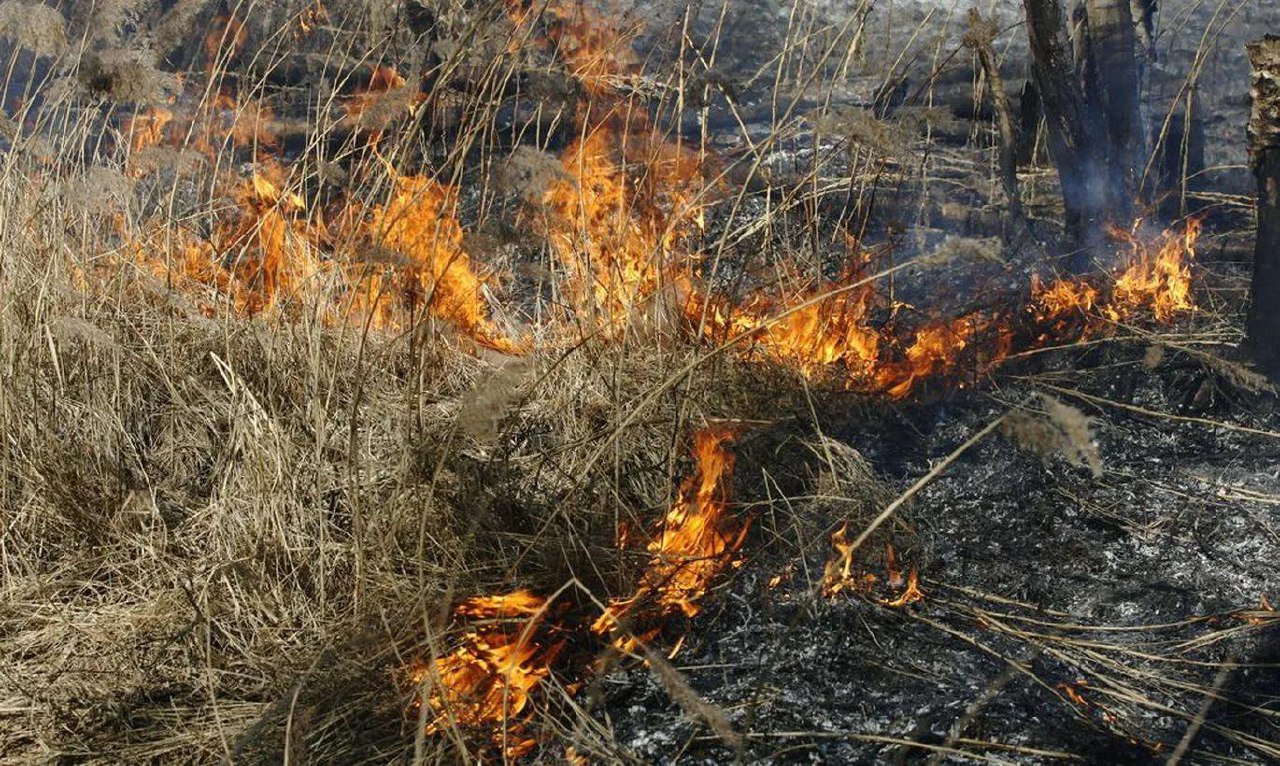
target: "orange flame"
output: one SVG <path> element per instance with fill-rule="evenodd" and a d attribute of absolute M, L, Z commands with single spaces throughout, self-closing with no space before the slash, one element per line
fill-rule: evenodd
<path fill-rule="evenodd" d="M 874 288 L 869 284 L 854 290 L 841 290 L 838 283 L 827 283 L 779 300 L 773 300 L 763 293 L 754 294 L 738 305 L 715 299 L 703 302 L 695 298 L 686 304 L 686 315 L 691 323 L 702 325 L 709 338 L 719 339 L 747 334 L 751 339 L 751 348 L 759 349 L 765 357 L 798 370 L 807 377 L 817 377 L 842 366 L 849 381 L 862 380 L 873 374 L 879 357 L 882 338 L 868 323 L 868 315 L 875 299 Z M 859 276 L 855 270 L 851 270 L 849 279 Z"/>
<path fill-rule="evenodd" d="M 1195 245 L 1203 227 L 1201 221 L 1193 218 L 1189 220 L 1181 233 L 1170 231 L 1163 232 L 1150 244 L 1136 236 L 1137 225 L 1129 232 L 1112 229 L 1113 237 L 1131 248 L 1131 258 L 1128 266 L 1116 279 L 1113 303 L 1107 309 L 1108 316 L 1117 321 L 1126 317 L 1140 307 L 1149 307 L 1158 321 L 1167 322 L 1177 313 L 1192 310 L 1194 306 L 1191 297 L 1192 277 L 1190 263 L 1195 254 Z"/>
<path fill-rule="evenodd" d="M 632 49 L 628 37 L 595 10 L 581 3 L 567 0 L 551 0 L 542 7 L 542 14 L 551 21 L 547 28 L 546 42 L 567 65 L 571 76 L 581 83 L 590 96 L 600 98 L 614 95 L 619 80 L 638 71 L 639 62 Z M 536 19 L 532 10 L 524 8 L 520 0 L 508 0 L 508 14 L 517 27 L 526 27 Z"/>
<path fill-rule="evenodd" d="M 734 426 L 722 425 L 695 432 L 693 452 L 697 470 L 684 481 L 659 533 L 647 546 L 652 557 L 633 596 L 612 601 L 592 626 L 593 632 L 603 636 L 623 627 L 633 636 L 619 640 L 615 645 L 624 650 L 634 649 L 638 640 L 646 640 L 657 634 L 667 620 L 678 615 L 693 617 L 701 611 L 700 601 L 713 581 L 731 562 L 746 535 L 749 525 L 728 512 L 728 489 L 735 461 L 733 454 L 726 445 L 738 431 Z"/>
<path fill-rule="evenodd" d="M 406 255 L 410 261 L 400 293 L 378 294 L 370 309 L 388 325 L 393 311 L 389 302 L 406 295 L 411 303 L 424 298 L 434 315 L 452 323 L 480 343 L 502 351 L 511 352 L 518 350 L 516 344 L 506 338 L 490 321 L 483 292 L 484 281 L 474 270 L 469 256 L 462 250 L 463 230 L 452 212 L 456 196 L 451 188 L 422 176 L 396 176 L 397 187 L 390 203 L 375 209 L 366 230 L 373 239 L 388 248 Z"/>
<path fill-rule="evenodd" d="M 893 599 L 882 599 L 880 603 L 888 608 L 901 608 L 909 604 L 924 600 L 925 592 L 920 588 L 917 570 L 913 566 L 908 574 L 905 588 L 899 596 Z"/>
<path fill-rule="evenodd" d="M 725 446 L 737 430 L 729 426 L 718 426 L 695 432 L 693 450 L 698 469 L 682 482 L 676 502 L 666 516 L 664 526 L 648 547 L 653 558 L 633 596 L 611 601 L 603 614 L 592 623 L 548 620 L 548 613 L 560 618 L 565 610 L 526 590 L 467 599 L 454 608 L 454 618 L 472 623 L 452 652 L 416 666 L 409 675 L 415 684 L 428 687 L 427 703 L 434 715 L 427 723 L 427 734 L 439 734 L 454 726 L 488 732 L 491 743 L 509 758 L 519 758 L 534 749 L 538 740 L 528 734 L 529 704 L 540 684 L 549 677 L 560 654 L 573 634 L 593 640 L 618 632 L 614 646 L 625 651 L 658 634 L 669 619 L 681 615 L 692 617 L 701 611 L 700 601 L 715 578 L 729 565 L 748 528 L 727 511 L 729 482 L 734 464 L 733 453 Z"/>
<path fill-rule="evenodd" d="M 852 544 L 848 537 L 848 523 L 846 520 L 831 536 L 833 552 L 826 562 L 820 592 L 830 599 L 844 592 L 869 594 L 880 580 L 872 573 L 855 571 Z M 896 597 L 875 599 L 880 605 L 891 608 L 899 608 L 924 600 L 925 593 L 919 584 L 918 570 L 912 565 L 904 581 L 896 550 L 890 542 L 885 543 L 885 586 L 891 589 L 903 589 Z"/>
<path fill-rule="evenodd" d="M 242 23 L 232 15 L 220 13 L 213 19 L 211 28 L 204 38 L 203 44 L 206 71 L 211 75 L 215 74 L 218 64 L 238 54 L 245 43 L 246 33 Z"/>
<path fill-rule="evenodd" d="M 381 138 L 385 130 L 398 119 L 409 115 L 426 98 L 414 88 L 410 87 L 404 77 L 392 68 L 379 65 L 374 67 L 369 83 L 347 98 L 341 105 L 345 122 L 367 132 L 370 139 L 375 142 Z"/>
<path fill-rule="evenodd" d="M 160 144 L 166 139 L 166 127 L 174 120 L 174 114 L 171 110 L 161 107 L 150 107 L 125 121 L 122 132 L 129 137 L 129 146 L 132 154 Z"/>
<path fill-rule="evenodd" d="M 869 592 L 877 581 L 875 575 L 868 573 L 854 573 L 853 568 L 852 543 L 848 538 L 848 522 L 846 521 L 831 535 L 831 542 L 835 553 L 826 562 L 821 589 L 822 594 L 830 598 L 842 592 Z"/>
<path fill-rule="evenodd" d="M 428 704 L 435 715 L 426 726 L 428 734 L 438 734 L 453 726 L 488 731 L 493 745 L 510 758 L 519 758 L 532 750 L 538 741 L 525 733 L 526 719 L 524 715 L 532 693 L 551 672 L 551 667 L 564 644 L 563 640 L 548 640 L 540 621 L 548 606 L 546 600 L 523 589 L 506 595 L 470 598 L 455 607 L 455 616 L 480 623 L 452 653 L 437 658 L 432 666 L 421 665 L 410 676 L 416 685 L 429 684 Z"/>
<path fill-rule="evenodd" d="M 653 136 L 624 140 L 612 126 L 600 125 L 591 130 L 565 150 L 562 159 L 566 177 L 551 182 L 542 198 L 549 214 L 546 225 L 548 241 L 567 273 L 566 285 L 573 307 L 581 316 L 594 318 L 593 323 L 610 330 L 620 329 L 636 309 L 667 279 L 673 279 L 672 265 L 680 241 L 700 223 L 700 211 L 694 203 L 698 173 L 696 156 L 665 144 Z M 643 181 L 628 176 L 624 162 L 636 158 L 644 169 Z"/>
<path fill-rule="evenodd" d="M 1082 708 L 1089 708 L 1089 703 L 1080 691 L 1088 687 L 1086 679 L 1080 679 L 1074 683 L 1060 683 L 1056 687 L 1063 692 L 1072 703 Z"/>

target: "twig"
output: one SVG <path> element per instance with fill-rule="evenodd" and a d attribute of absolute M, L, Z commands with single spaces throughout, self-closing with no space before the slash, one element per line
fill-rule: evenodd
<path fill-rule="evenodd" d="M 1166 766 L 1177 766 L 1189 750 L 1206 719 L 1209 711 L 1219 692 L 1226 683 L 1235 665 L 1235 659 L 1233 655 L 1228 655 L 1215 677 L 1212 688 L 1204 696 L 1195 718 L 1190 722 L 1186 731 L 1166 762 Z"/>
<path fill-rule="evenodd" d="M 1092 403 L 1124 410 L 1147 416 L 1220 428 L 1232 431 L 1260 436 L 1273 439 L 1280 439 L 1280 433 L 1273 431 L 1253 428 L 1230 423 L 1203 418 L 1169 414 L 1084 393 L 1078 390 L 1059 387 L 1048 383 L 1040 382 L 1036 384 L 1064 395 Z"/>

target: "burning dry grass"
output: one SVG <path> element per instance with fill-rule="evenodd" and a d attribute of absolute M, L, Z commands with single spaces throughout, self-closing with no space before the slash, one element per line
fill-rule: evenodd
<path fill-rule="evenodd" d="M 232 12 L 209 16 L 181 2 L 151 30 L 157 45 L 193 17 L 209 22 L 203 46 L 180 76 L 156 71 L 152 54 L 97 46 L 82 61 L 55 60 L 81 89 L 22 112 L 0 180 L 0 497 L 9 513 L 0 547 L 4 581 L 0 758 L 71 757 L 110 763 L 151 759 L 384 762 L 412 751 L 417 762 L 566 753 L 548 734 L 571 726 L 584 754 L 617 756 L 579 696 L 621 659 L 648 660 L 664 687 L 727 742 L 743 743 L 723 711 L 701 700 L 665 660 L 718 585 L 739 566 L 756 518 L 739 499 L 738 450 L 797 421 L 821 432 L 810 382 L 842 404 L 841 390 L 901 400 L 930 382 L 975 381 L 1021 347 L 1104 333 L 1144 312 L 1163 322 L 1189 311 L 1193 225 L 1148 244 L 1125 232 L 1128 259 L 1115 275 L 1037 283 L 1016 310 L 913 317 L 876 277 L 899 273 L 839 226 L 846 267 L 834 278 L 812 278 L 788 260 L 735 291 L 724 287 L 721 257 L 761 228 L 783 227 L 795 208 L 741 211 L 747 191 L 706 147 L 669 132 L 632 90 L 675 90 L 647 80 L 620 29 L 575 5 L 554 3 L 540 15 L 517 3 L 469 27 L 442 62 L 401 71 L 371 52 L 299 119 L 269 87 L 283 38 Z M 916 572 L 881 533 L 855 563 L 850 539 L 896 505 L 860 455 L 835 440 L 808 435 L 794 465 L 822 499 L 790 522 L 802 546 L 836 544 L 821 590 L 870 594 L 870 563 L 885 580 L 875 602 L 899 609 L 924 597 Z M 574 102 L 547 123 L 541 111 L 511 133 L 559 130 L 562 141 L 516 136 L 506 157 L 494 154 L 519 65 L 529 59 L 567 81 Z M 325 39 L 335 66 L 378 25 L 375 17 L 311 3 L 282 15 L 289 40 Z M 471 234 L 503 217 L 538 243 L 504 259 L 487 259 Z M 65 36 L 13 28 L 17 3 L 0 4 L 0 31 L 40 54 L 65 54 Z M 1093 466 L 1070 412 L 1052 408 L 1053 442 Z M 751 499 L 780 487 L 768 471 L 749 480 Z M 523 295 L 516 289 L 522 266 L 548 277 Z M 913 263 L 936 266 L 951 259 L 952 240 Z M 733 225 L 708 243 L 709 210 Z M 472 67 L 474 50 L 496 51 L 496 60 Z M 88 107 L 117 101 L 105 123 Z"/>

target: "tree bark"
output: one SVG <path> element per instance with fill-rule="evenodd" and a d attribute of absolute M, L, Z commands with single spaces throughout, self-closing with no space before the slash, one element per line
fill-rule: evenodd
<path fill-rule="evenodd" d="M 1141 70 L 1137 53 L 1136 25 L 1130 0 L 1085 0 L 1085 46 L 1088 53 L 1082 67 L 1085 73 L 1084 91 L 1090 116 L 1100 123 L 1096 128 L 1106 134 L 1105 142 L 1113 167 L 1123 174 L 1117 181 L 1124 187 L 1125 203 L 1136 199 L 1145 157 L 1145 133 L 1141 111 Z"/>
<path fill-rule="evenodd" d="M 1137 195 L 1145 140 L 1140 110 L 1140 77 L 1136 55 L 1136 37 L 1131 0 L 1087 0 L 1077 7 L 1069 23 L 1061 0 L 1024 0 L 1031 54 L 1032 75 L 1047 124 L 1050 154 L 1059 170 L 1068 235 L 1085 246 L 1099 243 L 1109 222 L 1128 223 Z"/>
<path fill-rule="evenodd" d="M 1086 104 L 1076 72 L 1075 57 L 1067 29 L 1067 20 L 1060 0 L 1024 0 L 1031 53 L 1031 68 L 1047 128 L 1050 155 L 1059 169 L 1067 231 L 1076 241 L 1084 241 L 1091 231 L 1098 230 L 1106 218 L 1114 195 L 1110 189 L 1104 151 L 1097 141 L 1102 137 L 1090 127 Z"/>
<path fill-rule="evenodd" d="M 1247 328 L 1251 352 L 1260 369 L 1274 381 L 1280 382 L 1280 37 L 1270 35 L 1248 46 L 1253 71 L 1252 114 L 1249 126 L 1251 164 L 1258 185 L 1257 208 L 1258 222 L 1250 305 Z"/>

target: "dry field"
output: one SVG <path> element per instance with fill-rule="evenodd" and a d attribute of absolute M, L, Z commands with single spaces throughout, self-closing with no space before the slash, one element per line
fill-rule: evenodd
<path fill-rule="evenodd" d="M 883 6 L 752 8 L 776 26 L 776 48 L 744 46 L 733 17 L 668 8 L 648 15 L 588 3 L 308 1 L 5 2 L 0 7 L 6 74 L 0 149 L 0 763 L 275 763 L 630 762 L 791 757 L 745 710 L 691 682 L 681 651 L 718 640 L 707 619 L 746 572 L 792 595 L 800 622 L 840 599 L 888 615 L 924 615 L 932 597 L 918 535 L 922 492 L 986 439 L 1017 446 L 1032 464 L 1087 486 L 1108 474 L 1080 365 L 1154 377 L 1193 368 L 1231 403 L 1209 409 L 1131 399 L 1129 415 L 1274 443 L 1270 385 L 1238 360 L 1243 271 L 1230 260 L 1248 248 L 1250 197 L 1227 181 L 1176 184 L 1179 216 L 1116 226 L 1084 274 L 1065 274 L 1055 174 L 1039 141 L 1019 170 L 1029 223 L 1012 221 L 997 170 L 998 134 L 975 50 L 985 43 L 1012 57 L 1026 47 L 1016 23 L 969 36 L 959 14 L 885 17 Z M 640 671 L 697 735 L 654 756 L 620 741 L 616 685 Z M 1209 677 L 1176 676 L 1159 695 L 1123 673 L 1171 647 L 1118 650 L 1111 667 L 1142 708 L 1187 726 L 1226 660 L 1187 659 Z M 854 437 L 953 401 L 985 415 L 934 423 L 950 443 L 943 453 L 870 459 Z M 1260 574 L 1250 592 L 1198 647 L 1261 637 L 1278 622 Z M 1252 7 L 1179 15 L 1204 22 L 1205 62 Z M 1162 78 L 1158 109 L 1175 110 L 1199 71 L 1191 64 Z M 1280 757 L 1275 741 L 1222 724 L 1223 738 L 1252 757 Z M 959 729 L 921 752 L 962 758 L 991 751 Z M 1002 752 L 1018 763 L 1073 756 L 1029 743 Z M 1043 654 L 1104 651 L 1036 634 Z M 1137 742 L 1124 722 L 1099 720 L 1096 730 Z M 912 740 L 894 731 L 862 734 L 875 747 Z M 1277 495 L 1255 488 L 1247 499 L 1274 513 Z M 1069 710 L 1080 689 L 1054 692 Z"/>

